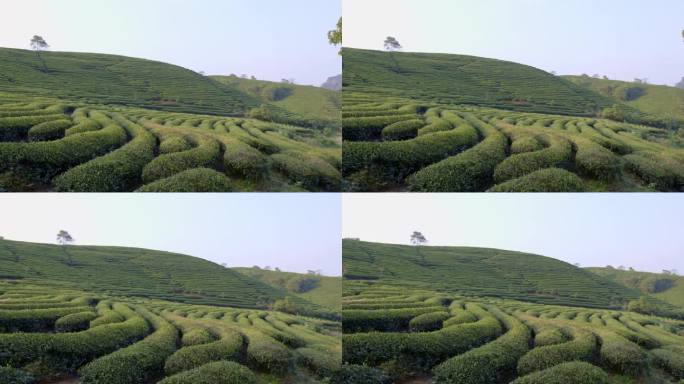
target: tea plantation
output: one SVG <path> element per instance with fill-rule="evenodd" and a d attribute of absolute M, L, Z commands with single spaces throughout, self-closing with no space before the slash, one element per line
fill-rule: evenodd
<path fill-rule="evenodd" d="M 343 288 L 343 370 L 349 383 L 515 383 L 565 384 L 630 383 L 681 383 L 684 378 L 684 311 L 674 317 L 662 317 L 640 311 L 629 311 L 619 307 L 616 301 L 629 298 L 634 291 L 582 270 L 548 258 L 505 251 L 447 247 L 410 247 L 346 240 L 343 247 L 345 278 Z M 528 297 L 517 291 L 522 284 L 528 287 Z M 589 287 L 594 290 L 593 301 L 584 289 Z M 614 302 L 609 302 L 600 297 L 611 295 Z M 540 298 L 542 286 L 550 289 Z M 553 292 L 553 280 L 557 280 L 557 292 Z"/>
<path fill-rule="evenodd" d="M 671 274 L 642 272 L 631 270 L 622 270 L 614 268 L 586 268 L 591 272 L 618 283 L 622 285 L 637 289 L 646 294 L 648 294 L 680 307 L 684 307 L 684 277 Z"/>
<path fill-rule="evenodd" d="M 296 93 L 276 102 L 173 65 L 118 56 L 53 52 L 41 52 L 42 62 L 36 54 L 26 51 L 0 48 L 0 191 L 119 192 L 128 191 L 157 192 L 299 191 L 335 191 L 340 189 L 341 150 L 338 118 L 332 118 L 338 105 L 331 101 L 328 112 L 316 113 L 295 108 L 306 103 L 307 98 Z"/>
<path fill-rule="evenodd" d="M 472 191 L 513 192 L 650 191 L 684 191 L 684 138 L 674 130 L 684 123 L 637 109 L 618 100 L 579 86 L 568 80 L 533 68 L 509 62 L 465 56 L 371 51 L 345 49 L 342 117 L 343 153 L 342 167 L 343 189 L 349 191 L 411 191 L 434 192 Z"/>

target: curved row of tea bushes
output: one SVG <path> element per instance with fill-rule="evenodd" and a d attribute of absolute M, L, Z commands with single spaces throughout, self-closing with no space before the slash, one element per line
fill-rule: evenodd
<path fill-rule="evenodd" d="M 515 380 L 511 384 L 609 384 L 609 377 L 604 371 L 597 367 L 585 362 L 567 362 L 555 366 L 542 371 L 536 372 L 522 377 Z"/>
<path fill-rule="evenodd" d="M 18 141 L 26 138 L 30 129 L 34 126 L 38 124 L 55 120 L 64 120 L 67 116 L 61 113 L 52 113 L 54 114 L 30 116 L 4 117 L 0 118 L 0 142 L 14 141 Z"/>
<path fill-rule="evenodd" d="M 676 351 L 665 349 L 656 349 L 650 352 L 655 365 L 666 371 L 678 380 L 684 380 L 684 356 L 681 350 L 676 352 Z"/>
<path fill-rule="evenodd" d="M 79 306 L 77 307 L 51 308 L 16 310 L 0 310 L 0 332 L 30 332 L 43 331 L 52 328 L 56 320 L 66 315 L 82 312 L 90 308 L 86 306 Z"/>
<path fill-rule="evenodd" d="M 540 347 L 550 345 L 560 344 L 568 341 L 567 335 L 558 327 L 554 326 L 545 326 L 534 330 L 536 331 L 535 335 L 534 342 L 535 347 Z"/>
<path fill-rule="evenodd" d="M 223 174 L 213 169 L 205 168 L 191 168 L 166 178 L 160 179 L 144 185 L 137 190 L 139 192 L 231 192 L 233 187 L 231 180 Z"/>
<path fill-rule="evenodd" d="M 576 148 L 575 163 L 579 171 L 587 176 L 602 180 L 610 181 L 616 178 L 620 171 L 620 161 L 618 157 L 609 150 L 590 140 L 585 139 L 581 137 L 573 137 L 572 140 L 575 144 Z"/>
<path fill-rule="evenodd" d="M 78 370 L 83 384 L 146 384 L 150 379 L 158 376 L 163 370 L 164 362 L 175 350 L 179 340 L 178 330 L 166 320 L 139 306 L 135 309 L 154 329 L 153 333 L 136 343 L 90 362 Z"/>
<path fill-rule="evenodd" d="M 239 140 L 219 135 L 218 140 L 222 142 L 225 147 L 223 159 L 223 164 L 226 171 L 229 175 L 234 175 L 245 178 L 249 180 L 259 180 L 263 178 L 268 169 L 268 160 L 266 156 L 258 150 L 247 144 Z"/>
<path fill-rule="evenodd" d="M 114 120 L 125 129 L 132 140 L 121 147 L 107 154 L 68 170 L 54 180 L 55 188 L 59 191 L 102 192 L 119 192 L 126 191 L 140 183 L 143 169 L 154 157 L 154 153 L 156 146 L 156 140 L 153 135 L 142 127 L 125 119 L 119 115 L 114 115 Z"/>
<path fill-rule="evenodd" d="M 411 309 L 427 307 L 433 307 L 438 306 L 438 304 L 423 302 L 407 301 L 395 303 L 389 302 L 372 302 L 364 301 L 364 302 L 345 304 L 344 306 L 345 310 L 372 310 L 395 309 Z"/>
<path fill-rule="evenodd" d="M 467 117 L 467 121 L 478 129 L 484 138 L 481 142 L 466 151 L 423 168 L 408 178 L 407 182 L 412 191 L 450 192 L 457 191 L 479 191 L 491 184 L 495 167 L 506 158 L 506 152 L 508 144 L 506 137 L 494 127 L 472 117 Z"/>
<path fill-rule="evenodd" d="M 246 351 L 248 363 L 258 369 L 264 370 L 271 373 L 278 374 L 286 372 L 290 367 L 292 355 L 291 351 L 283 344 L 273 338 L 255 330 L 246 329 L 242 329 L 244 335 L 247 339 L 247 347 Z"/>
<path fill-rule="evenodd" d="M 518 362 L 517 368 L 519 375 L 524 375 L 549 368 L 564 362 L 579 360 L 587 360 L 591 358 L 595 352 L 597 347 L 597 341 L 596 337 L 592 332 L 579 328 L 571 328 L 569 331 L 573 338 L 571 341 L 559 344 L 540 347 L 533 349 L 520 358 Z"/>
<path fill-rule="evenodd" d="M 546 168 L 531 173 L 521 177 L 498 184 L 487 190 L 490 192 L 580 192 L 584 191 L 584 183 L 576 174 L 560 168 Z"/>
<path fill-rule="evenodd" d="M 76 124 L 69 128 L 65 132 L 65 136 L 68 136 L 80 133 L 89 132 L 98 130 L 102 128 L 102 126 L 94 120 L 89 118 L 84 118 L 80 120 L 74 119 Z"/>
<path fill-rule="evenodd" d="M 604 315 L 602 317 L 608 329 L 643 348 L 650 349 L 654 349 L 660 347 L 661 344 L 656 340 L 646 335 L 635 332 L 628 328 L 624 324 L 617 320 L 617 318 L 610 315 Z"/>
<path fill-rule="evenodd" d="M 437 330 L 442 328 L 443 322 L 451 316 L 445 311 L 437 311 L 419 315 L 411 319 L 409 323 L 409 327 L 412 332 L 428 332 Z"/>
<path fill-rule="evenodd" d="M 187 139 L 193 141 L 194 148 L 186 151 L 166 154 L 158 156 L 144 166 L 142 173 L 142 178 L 145 183 L 149 183 L 161 179 L 172 176 L 183 171 L 194 168 L 207 167 L 211 167 L 217 163 L 220 153 L 220 146 L 218 141 L 201 135 L 188 135 Z"/>
<path fill-rule="evenodd" d="M 68 119 L 60 119 L 44 122 L 33 126 L 27 131 L 28 141 L 46 141 L 59 139 L 65 135 L 65 130 L 73 125 L 72 121 Z"/>
<path fill-rule="evenodd" d="M 341 362 L 341 357 L 339 353 L 332 353 L 328 350 L 311 347 L 305 347 L 296 349 L 296 357 L 298 364 L 306 367 L 318 376 L 323 378 L 332 376 L 340 368 Z"/>
<path fill-rule="evenodd" d="M 682 164 L 672 165 L 668 159 L 651 152 L 642 151 L 627 155 L 622 158 L 626 161 L 625 168 L 639 177 L 645 182 L 654 186 L 656 189 L 665 191 L 676 190 L 684 186 L 684 171 L 682 168 Z"/>
<path fill-rule="evenodd" d="M 424 126 L 424 121 L 420 119 L 415 119 L 411 120 L 400 121 L 389 125 L 382 129 L 381 134 L 382 140 L 386 141 L 401 140 L 408 140 L 416 137 L 418 133 L 418 129 Z"/>
<path fill-rule="evenodd" d="M 376 331 L 393 331 L 402 330 L 408 328 L 410 320 L 419 315 L 433 312 L 443 310 L 442 306 L 433 306 L 429 307 L 406 308 L 398 309 L 368 310 L 342 310 L 343 324 L 343 331 L 347 333 L 353 332 Z"/>
<path fill-rule="evenodd" d="M 600 326 L 593 329 L 600 339 L 600 356 L 601 364 L 609 370 L 623 374 L 636 377 L 642 374 L 646 369 L 648 365 L 647 355 L 638 345 L 611 331 L 606 330 Z"/>
<path fill-rule="evenodd" d="M 14 366 L 21 366 L 33 361 L 40 361 L 57 372 L 70 372 L 84 363 L 104 354 L 110 353 L 143 337 L 148 334 L 149 326 L 145 319 L 123 304 L 115 304 L 114 308 L 126 318 L 125 322 L 107 324 L 89 329 L 81 332 L 52 334 L 46 333 L 16 333 L 0 335 L 0 350 L 6 351 L 0 357 L 0 364 L 8 364 Z"/>
<path fill-rule="evenodd" d="M 63 316 L 58 319 L 55 323 L 55 330 L 58 332 L 72 332 L 81 331 L 89 328 L 91 320 L 94 320 L 97 316 L 96 312 L 90 311 L 84 311 Z"/>
<path fill-rule="evenodd" d="M 222 360 L 231 360 L 235 361 L 239 360 L 241 356 L 244 339 L 241 334 L 233 330 L 225 329 L 220 329 L 218 334 L 219 340 L 202 344 L 187 346 L 180 349 L 173 353 L 165 362 L 164 370 L 168 376 L 179 372 L 199 367 L 210 362 Z"/>
<path fill-rule="evenodd" d="M 457 324 L 468 323 L 477 321 L 477 317 L 472 313 L 464 309 L 462 303 L 457 302 L 453 302 L 449 307 L 451 317 L 443 322 L 443 327 L 446 327 Z"/>
<path fill-rule="evenodd" d="M 181 345 L 185 347 L 186 346 L 192 346 L 205 344 L 210 343 L 216 341 L 216 337 L 210 332 L 204 328 L 196 328 L 188 330 L 182 329 Z"/>
<path fill-rule="evenodd" d="M 499 183 L 524 176 L 541 169 L 555 167 L 563 167 L 572 163 L 572 158 L 573 154 L 571 142 L 564 138 L 557 136 L 550 136 L 538 136 L 538 140 L 546 140 L 545 144 L 546 148 L 538 151 L 516 154 L 506 158 L 500 163 L 496 167 L 494 171 L 494 178 L 495 182 Z"/>
<path fill-rule="evenodd" d="M 488 309 L 505 325 L 507 332 L 498 338 L 482 346 L 451 358 L 438 365 L 434 370 L 437 383 L 468 384 L 494 384 L 500 382 L 504 376 L 515 370 L 518 359 L 528 351 L 529 341 L 531 337 L 531 330 L 519 320 L 492 307 Z"/>
<path fill-rule="evenodd" d="M 544 145 L 535 137 L 531 135 L 526 135 L 528 136 L 523 136 L 512 141 L 510 149 L 510 154 L 516 154 L 530 152 L 538 151 L 543 149 Z"/>
<path fill-rule="evenodd" d="M 125 317 L 120 313 L 113 309 L 111 302 L 104 300 L 98 303 L 96 307 L 98 317 L 94 319 L 90 322 L 90 328 L 105 324 L 121 322 L 125 320 Z"/>
<path fill-rule="evenodd" d="M 374 110 L 346 110 L 342 109 L 342 118 L 345 119 L 351 118 L 372 117 L 390 116 L 409 115 L 413 115 L 417 112 L 409 110 L 390 109 Z"/>
<path fill-rule="evenodd" d="M 386 142 L 343 142 L 343 157 L 342 164 L 343 174 L 347 175 L 365 169 L 370 169 L 382 179 L 392 181 L 400 181 L 410 174 L 415 172 L 428 165 L 459 153 L 476 144 L 478 140 L 478 134 L 475 128 L 469 125 L 462 125 L 452 130 L 434 133 L 427 135 L 419 136 L 411 140 Z"/>
<path fill-rule="evenodd" d="M 226 361 L 218 361 L 203 365 L 203 366 L 187 371 L 168 377 L 158 382 L 158 384 L 257 384 L 257 377 L 246 367 L 234 362 Z"/>
<path fill-rule="evenodd" d="M 161 154 L 180 152 L 192 149 L 192 144 L 182 136 L 171 136 L 160 141 L 159 152 Z"/>
<path fill-rule="evenodd" d="M 302 186 L 308 190 L 315 190 L 319 189 L 328 190 L 335 190 L 339 189 L 340 175 L 339 171 L 330 164 L 321 158 L 297 151 L 284 151 L 284 152 L 273 154 L 270 157 L 274 164 L 274 168 L 279 170 L 285 174 L 291 180 Z"/>
<path fill-rule="evenodd" d="M 420 116 L 413 114 L 406 114 L 402 115 L 365 117 L 363 117 L 342 119 L 342 136 L 344 141 L 363 141 L 374 140 L 380 137 L 383 129 L 389 125 L 400 121 L 417 119 Z"/>

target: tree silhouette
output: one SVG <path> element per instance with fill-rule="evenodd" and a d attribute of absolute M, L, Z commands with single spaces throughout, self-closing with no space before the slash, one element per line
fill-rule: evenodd
<path fill-rule="evenodd" d="M 36 53 L 43 66 L 43 70 L 45 73 L 49 72 L 45 62 L 40 53 L 41 51 L 49 48 L 49 44 L 45 40 L 44 38 L 38 35 L 34 35 L 30 41 L 30 46 Z"/>
<path fill-rule="evenodd" d="M 410 242 L 411 240 L 411 244 L 416 245 L 422 245 L 427 243 L 428 241 L 422 233 L 417 231 L 414 231 L 411 235 Z"/>

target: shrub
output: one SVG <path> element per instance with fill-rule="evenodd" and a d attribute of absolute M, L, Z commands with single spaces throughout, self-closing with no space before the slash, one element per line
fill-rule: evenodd
<path fill-rule="evenodd" d="M 158 384 L 257 384 L 256 376 L 246 367 L 234 362 L 226 361 L 219 361 L 206 364 L 202 366 L 164 379 L 158 382 Z"/>
<path fill-rule="evenodd" d="M 441 328 L 444 321 L 450 317 L 448 313 L 444 311 L 437 311 L 419 315 L 410 320 L 409 325 L 410 330 L 414 332 L 421 332 L 432 331 L 437 330 Z"/>
<path fill-rule="evenodd" d="M 390 384 L 392 381 L 390 377 L 378 369 L 362 365 L 354 365 L 344 364 L 339 371 L 334 374 L 331 379 L 331 384 Z"/>
<path fill-rule="evenodd" d="M 541 150 L 545 147 L 543 144 L 533 136 L 524 136 L 517 139 L 512 142 L 510 150 L 511 154 L 514 154 L 530 152 Z"/>
<path fill-rule="evenodd" d="M 419 116 L 412 114 L 406 114 L 404 115 L 381 116 L 350 118 L 342 119 L 342 135 L 344 141 L 362 141 L 373 140 L 379 138 L 383 129 L 388 125 L 401 121 L 415 119 Z"/>
<path fill-rule="evenodd" d="M 442 310 L 442 306 L 433 306 L 429 307 L 407 308 L 395 309 L 373 310 L 342 310 L 343 322 L 342 326 L 344 332 L 348 333 L 353 332 L 361 332 L 374 330 L 379 331 L 396 331 L 408 328 L 410 320 L 419 315 Z"/>
<path fill-rule="evenodd" d="M 452 130 L 454 126 L 448 121 L 444 119 L 438 118 L 434 118 L 429 120 L 429 124 L 423 127 L 418 129 L 418 135 L 423 135 L 436 132 Z"/>
<path fill-rule="evenodd" d="M 227 173 L 253 180 L 257 180 L 262 179 L 267 170 L 267 165 L 268 161 L 267 157 L 256 149 L 238 140 L 230 140 L 223 138 L 219 138 L 225 145 L 223 163 Z"/>
<path fill-rule="evenodd" d="M 423 120 L 419 119 L 409 120 L 401 121 L 391 124 L 382 129 L 381 135 L 383 140 L 387 141 L 398 140 L 403 140 L 410 139 L 416 137 L 419 128 L 423 126 L 424 124 Z"/>
<path fill-rule="evenodd" d="M 585 360 L 591 358 L 595 351 L 597 344 L 597 340 L 593 333 L 579 328 L 573 328 L 571 332 L 573 340 L 560 344 L 544 346 L 533 349 L 519 359 L 517 369 L 519 374 L 524 375 L 529 373 L 546 369 L 564 362 L 576 360 Z"/>
<path fill-rule="evenodd" d="M 516 179 L 511 180 L 496 185 L 489 189 L 489 192 L 580 192 L 584 190 L 583 182 L 578 176 L 568 171 L 557 168 L 549 168 L 536 171 Z"/>
<path fill-rule="evenodd" d="M 191 149 L 192 145 L 185 139 L 181 136 L 171 136 L 161 141 L 159 148 L 159 153 L 164 154 L 185 151 Z"/>
<path fill-rule="evenodd" d="M 44 331 L 50 329 L 58 318 L 70 314 L 82 312 L 90 308 L 82 305 L 78 307 L 52 308 L 17 310 L 0 310 L 0 332 L 6 333 L 17 332 L 31 332 Z"/>
<path fill-rule="evenodd" d="M 33 377 L 27 373 L 18 369 L 10 367 L 4 367 L 0 366 L 0 383 L 7 384 L 32 384 L 35 382 Z"/>
<path fill-rule="evenodd" d="M 54 120 L 60 120 L 65 118 L 66 116 L 62 114 L 51 114 L 47 115 L 29 116 L 5 117 L 0 118 L 0 142 L 7 141 L 15 141 L 24 139 L 27 136 L 28 132 L 34 125 Z"/>
<path fill-rule="evenodd" d="M 68 136 L 80 133 L 89 132 L 98 130 L 103 127 L 95 121 L 91 119 L 84 119 L 78 120 L 78 123 L 70 128 L 66 129 L 65 136 Z"/>
<path fill-rule="evenodd" d="M 237 332 L 228 330 L 222 330 L 220 336 L 219 340 L 203 344 L 188 346 L 179 349 L 168 358 L 165 363 L 164 370 L 168 376 L 183 371 L 199 367 L 210 362 L 222 360 L 237 360 L 240 356 L 243 340 L 242 335 Z"/>
<path fill-rule="evenodd" d="M 97 316 L 95 312 L 91 311 L 85 311 L 67 315 L 60 318 L 55 322 L 55 330 L 58 332 L 72 332 L 84 330 L 88 328 L 91 320 L 95 319 Z"/>
<path fill-rule="evenodd" d="M 678 186 L 684 185 L 684 179 L 683 172 L 675 167 L 669 166 L 667 160 L 654 154 L 646 152 L 640 152 L 623 156 L 623 158 L 626 162 L 625 169 L 635 174 L 647 183 L 651 184 L 658 190 L 665 191 L 676 190 Z"/>
<path fill-rule="evenodd" d="M 600 180 L 613 180 L 620 171 L 620 162 L 618 157 L 614 155 L 611 151 L 591 141 L 580 138 L 574 138 L 577 148 L 575 159 L 576 164 L 580 172 Z"/>
<path fill-rule="evenodd" d="M 522 153 L 510 156 L 497 165 L 494 171 L 494 180 L 499 183 L 520 177 L 545 168 L 566 166 L 570 164 L 572 157 L 572 144 L 567 140 L 560 137 L 549 137 L 545 138 L 540 135 L 539 140 L 546 140 L 548 147 L 542 150 L 532 152 Z"/>
<path fill-rule="evenodd" d="M 212 169 L 204 168 L 193 168 L 178 173 L 172 176 L 149 183 L 144 185 L 137 190 L 139 192 L 229 192 L 233 188 L 231 180 L 223 174 Z"/>
<path fill-rule="evenodd" d="M 291 353 L 287 347 L 273 338 L 257 331 L 245 332 L 248 339 L 247 352 L 248 362 L 259 369 L 262 369 L 268 372 L 275 373 L 283 373 L 289 369 L 290 363 Z"/>
<path fill-rule="evenodd" d="M 154 327 L 155 331 L 144 339 L 134 344 L 92 361 L 78 370 L 84 384 L 117 384 L 146 383 L 161 372 L 166 358 L 173 353 L 178 342 L 178 330 L 167 321 L 141 307 L 135 309 Z"/>
<path fill-rule="evenodd" d="M 90 328 L 95 327 L 101 325 L 112 323 L 120 322 L 125 320 L 124 316 L 115 310 L 111 309 L 111 304 L 107 301 L 100 301 L 97 305 L 97 311 L 99 316 L 90 322 Z"/>
<path fill-rule="evenodd" d="M 339 190 L 341 176 L 337 169 L 323 159 L 303 153 L 294 151 L 288 151 L 271 155 L 271 159 L 274 161 L 274 167 L 285 174 L 293 181 L 300 184 L 305 188 L 309 190 Z"/>
<path fill-rule="evenodd" d="M 332 353 L 328 351 L 310 347 L 303 347 L 296 350 L 297 354 L 297 358 L 300 364 L 307 367 L 313 372 L 320 377 L 330 377 L 335 372 L 340 369 L 341 361 L 341 356 L 338 354 Z"/>
<path fill-rule="evenodd" d="M 71 169 L 56 178 L 53 182 L 58 191 L 96 192 L 125 191 L 140 183 L 142 168 L 154 158 L 154 150 L 156 146 L 156 140 L 153 135 L 143 128 L 116 115 L 115 120 L 124 127 L 133 139 L 122 147 L 112 152 Z"/>
<path fill-rule="evenodd" d="M 215 341 L 215 338 L 208 330 L 201 328 L 190 329 L 188 332 L 183 332 L 181 340 L 181 344 L 184 346 L 188 346 L 199 345 L 209 343 Z"/>
<path fill-rule="evenodd" d="M 67 119 L 61 119 L 57 120 L 52 120 L 35 125 L 29 129 L 27 134 L 29 141 L 45 141 L 58 139 L 64 136 L 65 132 L 65 129 L 72 125 L 72 121 Z"/>
<path fill-rule="evenodd" d="M 588 363 L 584 362 L 569 362 L 557 365 L 542 371 L 536 372 L 526 376 L 519 378 L 510 384 L 608 384 L 609 380 L 608 375 L 599 368 Z"/>
<path fill-rule="evenodd" d="M 553 327 L 547 327 L 539 330 L 536 334 L 534 340 L 534 345 L 537 347 L 559 344 L 568 341 L 566 336 L 559 328 Z"/>
<path fill-rule="evenodd" d="M 517 360 L 528 350 L 528 345 L 531 334 L 530 329 L 516 318 L 507 315 L 497 310 L 491 309 L 509 330 L 497 339 L 483 346 L 471 350 L 447 360 L 433 369 L 438 383 L 473 384 L 498 383 L 507 374 L 515 369 Z"/>
<path fill-rule="evenodd" d="M 196 140 L 196 145 L 193 149 L 181 152 L 170 153 L 159 156 L 144 166 L 142 174 L 142 180 L 146 183 L 169 177 L 189 169 L 203 167 L 211 167 L 218 161 L 220 150 L 219 142 L 213 139 L 198 136 L 193 140 Z"/>
<path fill-rule="evenodd" d="M 640 347 L 621 336 L 611 332 L 600 331 L 599 336 L 601 340 L 600 357 L 602 365 L 610 370 L 620 373 L 636 377 L 642 374 L 647 366 L 647 357 L 644 351 Z"/>
<path fill-rule="evenodd" d="M 684 380 L 684 355 L 671 350 L 663 349 L 657 349 L 650 352 L 654 363 L 654 364 L 672 375 L 676 380 Z"/>

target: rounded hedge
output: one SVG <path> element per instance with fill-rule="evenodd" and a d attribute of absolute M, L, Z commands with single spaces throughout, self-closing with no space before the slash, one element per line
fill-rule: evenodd
<path fill-rule="evenodd" d="M 516 369 L 521 376 L 529 373 L 546 369 L 564 362 L 579 360 L 586 360 L 592 357 L 596 350 L 597 346 L 597 338 L 592 332 L 578 328 L 574 328 L 569 330 L 573 338 L 572 340 L 564 343 L 539 347 L 533 349 L 520 358 Z"/>
<path fill-rule="evenodd" d="M 165 362 L 164 369 L 167 375 L 171 375 L 183 371 L 199 367 L 209 362 L 223 360 L 237 360 L 240 356 L 243 343 L 243 336 L 238 332 L 222 330 L 220 340 L 208 343 L 183 347 L 172 354 Z"/>
<path fill-rule="evenodd" d="M 578 176 L 571 172 L 557 168 L 549 168 L 536 171 L 521 177 L 498 184 L 487 190 L 490 192 L 580 192 L 584 190 L 584 186 L 583 182 Z"/>
<path fill-rule="evenodd" d="M 55 322 L 55 330 L 58 332 L 72 332 L 84 330 L 88 328 L 91 320 L 95 319 L 98 315 L 92 311 L 86 311 L 84 312 L 80 312 L 67 315 L 60 318 Z"/>
<path fill-rule="evenodd" d="M 449 313 L 445 311 L 440 311 L 436 312 L 432 312 L 420 315 L 417 316 L 410 320 L 409 325 L 410 330 L 414 332 L 424 332 L 433 331 L 437 330 L 441 328 L 444 321 L 450 317 Z"/>
<path fill-rule="evenodd" d="M 400 140 L 405 140 L 413 138 L 417 136 L 418 129 L 424 126 L 424 121 L 420 119 L 415 119 L 411 120 L 407 120 L 394 123 L 389 125 L 382 129 L 381 135 L 383 140 L 387 141 Z"/>
<path fill-rule="evenodd" d="M 376 368 L 369 367 L 364 365 L 360 365 L 344 364 L 339 371 L 336 372 L 332 377 L 330 383 L 333 384 L 389 384 L 392 382 L 391 378 L 382 371 Z"/>
<path fill-rule="evenodd" d="M 609 384 L 609 376 L 602 370 L 595 366 L 585 362 L 569 362 L 557 365 L 542 371 L 536 372 L 522 377 L 515 380 L 510 384 Z"/>
<path fill-rule="evenodd" d="M 200 328 L 195 328 L 197 329 L 192 329 L 187 332 L 183 332 L 181 340 L 181 344 L 184 346 L 188 346 L 199 345 L 209 343 L 215 341 L 215 337 L 208 330 Z"/>
<path fill-rule="evenodd" d="M 160 143 L 159 148 L 159 153 L 164 154 L 184 151 L 188 150 L 192 148 L 192 144 L 185 139 L 181 136 L 172 136 L 165 139 Z"/>
<path fill-rule="evenodd" d="M 168 377 L 158 382 L 158 384 L 257 384 L 257 377 L 246 367 L 235 362 L 227 361 L 218 361 L 209 363 L 197 368 Z"/>
<path fill-rule="evenodd" d="M 68 119 L 59 119 L 40 123 L 30 128 L 27 134 L 29 141 L 45 141 L 59 139 L 65 135 L 65 129 L 73 125 L 72 121 Z"/>
<path fill-rule="evenodd" d="M 542 169 L 556 167 L 563 167 L 569 165 L 572 159 L 572 147 L 571 142 L 563 138 L 554 136 L 548 137 L 539 136 L 538 140 L 546 140 L 548 147 L 542 150 L 531 152 L 516 154 L 508 157 L 495 167 L 494 174 L 494 180 L 499 183 L 524 176 Z"/>
<path fill-rule="evenodd" d="M 228 192 L 232 190 L 232 183 L 230 179 L 223 174 L 215 170 L 206 168 L 192 168 L 178 173 L 172 176 L 155 181 L 144 185 L 137 190 L 139 192 Z"/>

